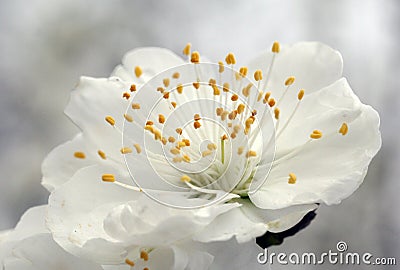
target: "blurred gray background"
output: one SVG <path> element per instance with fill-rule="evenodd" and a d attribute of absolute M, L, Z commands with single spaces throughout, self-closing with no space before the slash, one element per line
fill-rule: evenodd
<path fill-rule="evenodd" d="M 66 1 L 34 0 L 0 0 L 0 174 L 0 230 L 13 227 L 23 212 L 30 206 L 46 203 L 48 194 L 40 185 L 42 160 L 53 147 L 71 138 L 79 130 L 62 114 L 71 90 L 81 75 L 106 77 L 120 61 L 124 53 L 133 48 L 141 46 L 162 46 L 179 53 L 188 40 L 203 54 L 214 60 L 222 59 L 230 50 L 234 52 L 241 63 L 245 63 L 261 50 L 269 48 L 274 39 L 286 44 L 304 40 L 315 40 L 324 42 L 342 53 L 345 64 L 344 74 L 362 101 L 373 106 L 380 113 L 383 146 L 377 157 L 372 162 L 365 182 L 355 194 L 338 206 L 320 207 L 317 218 L 310 227 L 272 251 L 324 253 L 330 249 L 334 250 L 338 241 L 342 240 L 347 242 L 351 251 L 370 252 L 376 256 L 396 257 L 400 265 L 400 178 L 400 140 L 400 100 L 399 95 L 400 55 L 398 47 L 400 40 L 400 0 L 347 0 L 325 1 L 318 0 L 222 1 L 158 1 L 154 0 L 132 1 L 70 0 Z M 322 269 L 310 266 L 285 266 L 273 265 L 271 269 Z M 327 265 L 324 269 L 366 269 L 365 267 Z M 370 269 L 399 269 L 395 267 L 371 267 Z"/>

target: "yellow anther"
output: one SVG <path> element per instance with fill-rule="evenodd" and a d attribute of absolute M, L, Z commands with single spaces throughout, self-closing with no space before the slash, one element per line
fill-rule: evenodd
<path fill-rule="evenodd" d="M 165 92 L 163 95 L 164 100 L 165 99 L 169 99 L 170 93 L 169 92 Z"/>
<path fill-rule="evenodd" d="M 257 81 L 261 81 L 263 78 L 262 71 L 260 70 L 256 70 L 254 73 L 254 79 Z"/>
<path fill-rule="evenodd" d="M 97 151 L 99 152 L 97 152 L 100 157 L 105 160 L 106 159 L 106 155 L 103 151 L 99 150 Z"/>
<path fill-rule="evenodd" d="M 213 94 L 216 95 L 220 95 L 220 91 L 218 87 L 216 85 L 212 85 L 213 90 Z"/>
<path fill-rule="evenodd" d="M 291 76 L 287 78 L 285 82 L 285 85 L 288 86 L 293 84 L 295 80 L 295 77 L 293 76 Z"/>
<path fill-rule="evenodd" d="M 212 154 L 212 151 L 208 150 L 206 150 L 202 152 L 202 157 L 204 157 L 208 156 Z"/>
<path fill-rule="evenodd" d="M 185 146 L 190 146 L 190 140 L 188 139 L 181 139 L 183 140 L 181 141 L 185 143 Z"/>
<path fill-rule="evenodd" d="M 178 128 L 175 130 L 177 134 L 181 135 L 182 133 L 182 129 L 180 128 Z"/>
<path fill-rule="evenodd" d="M 257 110 L 254 109 L 251 113 L 253 118 L 255 116 L 257 115 Z"/>
<path fill-rule="evenodd" d="M 224 110 L 222 109 L 224 108 L 219 107 L 217 108 L 216 109 L 216 114 L 217 116 L 221 116 Z"/>
<path fill-rule="evenodd" d="M 273 107 L 276 103 L 275 99 L 271 98 L 270 100 L 269 98 L 268 105 L 271 107 Z"/>
<path fill-rule="evenodd" d="M 145 125 L 144 129 L 150 131 L 152 133 L 154 133 L 154 129 L 152 125 Z"/>
<path fill-rule="evenodd" d="M 247 76 L 248 70 L 248 68 L 244 66 L 245 67 L 241 67 L 239 71 L 239 74 L 243 77 Z"/>
<path fill-rule="evenodd" d="M 229 83 L 225 82 L 223 85 L 223 92 L 229 92 L 230 87 Z"/>
<path fill-rule="evenodd" d="M 154 123 L 153 122 L 149 120 L 149 121 L 146 122 L 146 125 L 152 126 Z"/>
<path fill-rule="evenodd" d="M 114 126 L 115 124 L 115 119 L 111 116 L 107 116 L 105 117 L 106 123 L 107 121 L 110 125 Z"/>
<path fill-rule="evenodd" d="M 136 91 L 136 85 L 134 84 L 133 83 L 130 87 L 130 91 L 132 92 Z"/>
<path fill-rule="evenodd" d="M 149 255 L 146 251 L 142 250 L 140 253 L 140 258 L 144 260 L 144 261 L 148 261 L 149 257 Z"/>
<path fill-rule="evenodd" d="M 271 92 L 266 92 L 264 97 L 263 102 L 265 105 L 267 103 L 271 95 Z"/>
<path fill-rule="evenodd" d="M 177 156 L 172 159 L 174 163 L 178 163 L 183 161 L 183 158 L 179 156 Z"/>
<path fill-rule="evenodd" d="M 263 97 L 263 91 L 259 91 L 258 94 L 257 98 L 257 102 L 259 102 Z"/>
<path fill-rule="evenodd" d="M 162 136 L 160 131 L 156 129 L 153 129 L 154 136 L 155 140 L 160 140 L 161 141 L 162 140 Z"/>
<path fill-rule="evenodd" d="M 132 105 L 132 109 L 134 109 L 135 110 L 140 109 L 140 104 L 138 103 L 133 103 Z"/>
<path fill-rule="evenodd" d="M 186 147 L 186 146 L 185 142 L 181 141 L 179 141 L 176 146 L 176 147 L 180 149 L 180 148 L 185 147 Z"/>
<path fill-rule="evenodd" d="M 120 149 L 120 151 L 123 155 L 124 154 L 132 153 L 132 149 L 128 147 L 124 147 Z"/>
<path fill-rule="evenodd" d="M 246 97 L 248 97 L 250 95 L 250 91 L 252 87 L 252 85 L 250 82 L 247 86 L 242 89 L 242 94 Z"/>
<path fill-rule="evenodd" d="M 191 56 L 191 62 L 196 64 L 200 62 L 200 56 L 199 52 L 196 51 L 192 53 Z"/>
<path fill-rule="evenodd" d="M 194 120 L 197 121 L 201 120 L 201 118 L 199 114 L 194 114 Z"/>
<path fill-rule="evenodd" d="M 171 102 L 171 105 L 174 107 L 172 108 L 176 108 L 177 104 L 176 102 Z"/>
<path fill-rule="evenodd" d="M 225 72 L 224 71 L 224 65 L 222 61 L 220 61 L 218 62 L 219 68 L 219 73 Z"/>
<path fill-rule="evenodd" d="M 163 145 L 166 145 L 167 143 L 167 139 L 164 137 L 162 137 L 161 141 Z"/>
<path fill-rule="evenodd" d="M 191 178 L 189 176 L 185 175 L 184 174 L 181 178 L 181 181 L 184 182 L 190 182 Z"/>
<path fill-rule="evenodd" d="M 250 127 L 245 127 L 244 132 L 245 135 L 249 135 L 248 134 L 250 130 Z"/>
<path fill-rule="evenodd" d="M 86 157 L 85 153 L 81 152 L 75 152 L 74 155 L 75 158 L 83 159 L 87 158 Z"/>
<path fill-rule="evenodd" d="M 112 174 L 103 174 L 102 177 L 102 181 L 107 182 L 115 182 L 115 176 Z"/>
<path fill-rule="evenodd" d="M 141 151 L 141 146 L 138 144 L 134 144 L 134 147 L 137 153 L 140 154 L 142 150 Z"/>
<path fill-rule="evenodd" d="M 235 139 L 237 135 L 235 132 L 232 132 L 230 136 L 232 139 Z"/>
<path fill-rule="evenodd" d="M 228 137 L 225 133 L 222 137 L 221 135 L 221 140 L 227 140 L 228 138 Z"/>
<path fill-rule="evenodd" d="M 138 77 L 139 78 L 142 74 L 143 73 L 141 68 L 138 66 L 136 66 L 134 70 L 136 77 Z"/>
<path fill-rule="evenodd" d="M 184 162 L 185 162 L 189 163 L 191 160 L 189 156 L 185 154 L 185 155 L 182 156 Z"/>
<path fill-rule="evenodd" d="M 172 78 L 174 79 L 178 79 L 180 77 L 180 73 L 178 72 L 176 72 L 172 74 Z"/>
<path fill-rule="evenodd" d="M 171 135 L 168 139 L 168 142 L 173 143 L 177 140 L 173 137 Z"/>
<path fill-rule="evenodd" d="M 313 133 L 310 134 L 310 138 L 315 139 L 320 139 L 322 136 L 322 132 L 318 130 L 314 130 Z"/>
<path fill-rule="evenodd" d="M 302 100 L 304 96 L 305 91 L 302 89 L 298 92 L 298 100 Z"/>
<path fill-rule="evenodd" d="M 289 173 L 289 177 L 288 182 L 290 184 L 295 184 L 297 179 L 297 176 L 293 173 Z"/>
<path fill-rule="evenodd" d="M 254 117 L 250 117 L 246 119 L 245 124 L 246 128 L 250 128 L 250 127 L 254 122 Z"/>
<path fill-rule="evenodd" d="M 182 94 L 183 90 L 183 88 L 182 84 L 178 84 L 176 88 L 177 92 L 180 94 Z"/>
<path fill-rule="evenodd" d="M 160 87 L 158 87 L 157 90 L 159 92 L 162 94 L 164 93 L 165 89 L 166 88 Z"/>
<path fill-rule="evenodd" d="M 209 84 L 208 82 L 209 86 L 211 86 L 216 84 L 216 80 L 212 78 L 210 78 L 209 80 Z"/>
<path fill-rule="evenodd" d="M 228 53 L 228 54 L 225 59 L 225 60 L 228 65 L 232 65 L 236 64 L 236 60 L 234 54 L 232 53 Z"/>
<path fill-rule="evenodd" d="M 191 51 L 191 43 L 187 43 L 183 50 L 183 54 L 187 56 L 189 56 Z"/>
<path fill-rule="evenodd" d="M 277 119 L 278 120 L 280 115 L 280 111 L 279 108 L 275 108 L 274 111 L 274 115 L 276 120 Z"/>
<path fill-rule="evenodd" d="M 257 153 L 255 151 L 251 150 L 250 150 L 246 153 L 246 157 L 248 157 L 246 158 L 253 157 L 257 156 Z"/>
<path fill-rule="evenodd" d="M 224 121 L 225 121 L 227 117 L 229 114 L 229 112 L 225 110 L 224 110 L 221 115 L 221 120 Z"/>
<path fill-rule="evenodd" d="M 198 82 L 193 82 L 193 85 L 195 89 L 199 89 L 200 85 L 200 83 Z"/>
<path fill-rule="evenodd" d="M 241 155 L 243 153 L 244 149 L 243 145 L 242 147 L 241 145 L 238 149 L 238 153 L 237 151 L 238 155 Z"/>
<path fill-rule="evenodd" d="M 161 114 L 158 115 L 158 120 L 160 124 L 164 124 L 165 122 L 165 116 Z"/>
<path fill-rule="evenodd" d="M 272 52 L 275 53 L 279 53 L 280 51 L 280 46 L 279 42 L 275 41 L 272 46 Z"/>
<path fill-rule="evenodd" d="M 126 260 L 125 258 L 125 263 L 131 267 L 134 267 L 135 264 L 134 261 L 131 260 L 127 258 Z"/>
<path fill-rule="evenodd" d="M 237 110 L 232 111 L 231 113 L 229 113 L 228 117 L 230 120 L 234 120 L 236 118 L 237 114 Z"/>
<path fill-rule="evenodd" d="M 207 149 L 211 151 L 214 150 L 218 149 L 217 148 L 217 145 L 213 143 L 211 143 L 207 145 Z"/>
<path fill-rule="evenodd" d="M 168 78 L 164 78 L 163 80 L 163 84 L 166 88 L 167 87 L 170 85 L 170 79 Z"/>
<path fill-rule="evenodd" d="M 126 121 L 131 122 L 133 122 L 133 117 L 128 114 L 124 114 L 124 119 L 125 117 Z"/>
<path fill-rule="evenodd" d="M 201 126 L 200 122 L 196 121 L 194 123 L 194 128 L 197 129 L 201 127 Z"/>
<path fill-rule="evenodd" d="M 347 134 L 348 132 L 348 125 L 345 123 L 343 123 L 340 128 L 339 130 L 339 134 L 340 132 L 343 136 Z"/>
<path fill-rule="evenodd" d="M 180 150 L 177 148 L 174 148 L 170 149 L 170 151 L 173 155 L 177 155 L 180 154 Z"/>
<path fill-rule="evenodd" d="M 127 99 L 127 101 L 130 97 L 130 94 L 128 92 L 124 92 L 126 93 L 123 93 L 123 98 Z"/>
<path fill-rule="evenodd" d="M 240 114 L 244 112 L 245 107 L 246 106 L 242 103 L 238 105 L 237 109 L 237 113 Z"/>
<path fill-rule="evenodd" d="M 234 132 L 237 133 L 241 130 L 241 126 L 239 125 L 235 125 L 233 128 Z"/>

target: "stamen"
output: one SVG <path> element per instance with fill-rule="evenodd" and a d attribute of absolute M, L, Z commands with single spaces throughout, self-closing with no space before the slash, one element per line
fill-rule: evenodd
<path fill-rule="evenodd" d="M 348 132 L 348 125 L 345 123 L 343 123 L 340 128 L 339 130 L 339 134 L 340 132 L 343 136 L 347 134 Z"/>
<path fill-rule="evenodd" d="M 248 72 L 248 68 L 244 66 L 245 67 L 241 67 L 239 71 L 239 73 L 242 77 L 246 77 Z"/>
<path fill-rule="evenodd" d="M 138 66 L 136 66 L 134 70 L 136 77 L 138 77 L 139 78 L 142 74 L 143 73 L 141 68 Z"/>
<path fill-rule="evenodd" d="M 149 121 L 146 122 L 146 125 L 152 126 L 154 123 L 153 122 L 149 120 Z"/>
<path fill-rule="evenodd" d="M 280 51 L 280 46 L 279 42 L 275 41 L 272 46 L 272 52 L 275 53 L 279 53 Z"/>
<path fill-rule="evenodd" d="M 170 83 L 170 82 L 169 78 L 164 78 L 163 81 L 163 85 L 166 87 L 168 87 Z"/>
<path fill-rule="evenodd" d="M 213 143 L 211 143 L 207 145 L 207 149 L 212 150 L 210 151 L 215 150 L 217 149 L 217 145 Z"/>
<path fill-rule="evenodd" d="M 190 142 L 189 139 L 182 139 L 182 142 L 186 143 L 185 144 L 185 146 L 190 146 Z"/>
<path fill-rule="evenodd" d="M 202 152 L 202 157 L 204 157 L 208 156 L 212 154 L 212 151 L 208 150 L 206 150 Z"/>
<path fill-rule="evenodd" d="M 102 177 L 102 181 L 107 182 L 115 182 L 115 176 L 112 174 L 103 174 Z"/>
<path fill-rule="evenodd" d="M 183 50 L 183 54 L 187 56 L 189 56 L 191 51 L 191 43 L 187 43 Z"/>
<path fill-rule="evenodd" d="M 185 155 L 182 156 L 183 160 L 184 161 L 188 163 L 190 163 L 190 159 L 191 160 L 189 156 L 185 154 Z"/>
<path fill-rule="evenodd" d="M 242 94 L 246 97 L 248 97 L 250 95 L 250 91 L 252 87 L 252 85 L 250 82 L 247 86 L 242 89 Z"/>
<path fill-rule="evenodd" d="M 271 92 L 266 92 L 264 97 L 263 102 L 265 105 L 267 103 L 271 95 Z"/>
<path fill-rule="evenodd" d="M 196 64 L 200 62 L 200 56 L 199 52 L 196 51 L 192 53 L 191 56 L 191 62 Z"/>
<path fill-rule="evenodd" d="M 232 95 L 231 100 L 235 102 L 236 101 L 237 101 L 239 97 L 237 94 L 233 94 L 235 95 Z"/>
<path fill-rule="evenodd" d="M 274 115 L 276 120 L 278 120 L 280 115 L 280 111 L 279 108 L 275 108 L 274 111 Z"/>
<path fill-rule="evenodd" d="M 236 64 L 236 59 L 233 53 L 228 53 L 228 54 L 225 59 L 225 60 L 228 65 L 232 65 Z"/>
<path fill-rule="evenodd" d="M 257 81 L 261 81 L 263 77 L 262 75 L 262 71 L 260 70 L 256 70 L 254 73 L 254 79 Z"/>
<path fill-rule="evenodd" d="M 161 114 L 159 114 L 158 119 L 158 120 L 160 124 L 164 124 L 165 122 L 165 116 Z"/>
<path fill-rule="evenodd" d="M 183 161 L 183 158 L 179 156 L 175 157 L 174 156 L 173 161 L 174 163 L 178 163 Z"/>
<path fill-rule="evenodd" d="M 230 87 L 229 83 L 225 82 L 223 85 L 223 92 L 229 92 Z"/>
<path fill-rule="evenodd" d="M 314 130 L 312 134 L 310 134 L 310 138 L 315 139 L 320 139 L 322 136 L 322 132 L 318 130 Z"/>
<path fill-rule="evenodd" d="M 168 139 L 168 142 L 173 143 L 177 140 L 173 137 L 171 135 Z"/>
<path fill-rule="evenodd" d="M 252 157 L 253 157 L 257 156 L 257 153 L 255 151 L 251 150 L 249 150 L 246 155 L 247 158 Z"/>
<path fill-rule="evenodd" d="M 130 94 L 128 92 L 124 92 L 126 93 L 123 93 L 123 98 L 127 99 L 127 101 L 130 97 Z"/>
<path fill-rule="evenodd" d="M 271 98 L 268 102 L 268 105 L 271 107 L 273 107 L 276 103 L 275 99 Z"/>
<path fill-rule="evenodd" d="M 289 173 L 289 177 L 288 182 L 290 184 L 295 184 L 297 179 L 296 175 L 293 173 Z"/>
<path fill-rule="evenodd" d="M 200 122 L 196 121 L 194 123 L 194 128 L 197 129 L 201 127 L 201 126 Z"/>
<path fill-rule="evenodd" d="M 132 109 L 134 109 L 135 110 L 140 109 L 140 104 L 138 103 L 133 103 L 132 105 Z"/>
<path fill-rule="evenodd" d="M 124 114 L 124 118 L 129 122 L 133 122 L 133 117 L 128 114 Z"/>
<path fill-rule="evenodd" d="M 130 91 L 132 92 L 136 91 L 136 85 L 134 84 L 133 83 L 130 87 Z"/>
<path fill-rule="evenodd" d="M 191 178 L 189 176 L 185 175 L 184 174 L 181 178 L 181 181 L 184 182 L 190 182 Z"/>
<path fill-rule="evenodd" d="M 293 76 L 291 76 L 287 78 L 285 82 L 285 86 L 288 86 L 293 84 L 295 80 L 295 77 Z"/>
<path fill-rule="evenodd" d="M 170 151 L 173 155 L 177 155 L 180 154 L 180 150 L 177 148 L 174 148 L 170 149 Z"/>
<path fill-rule="evenodd" d="M 305 89 L 301 89 L 298 94 L 298 100 L 302 100 L 304 96 L 305 91 L 303 90 Z"/>
<path fill-rule="evenodd" d="M 183 90 L 183 88 L 182 84 L 178 84 L 176 88 L 177 92 L 180 94 L 182 94 Z"/>
<path fill-rule="evenodd" d="M 97 152 L 100 157 L 105 160 L 106 159 L 106 155 L 103 151 L 99 150 L 97 151 L 99 152 Z"/>
<path fill-rule="evenodd" d="M 130 267 L 134 267 L 135 264 L 134 261 L 131 260 L 127 258 L 126 260 L 125 258 L 125 263 L 129 265 Z"/>
<path fill-rule="evenodd" d="M 107 122 L 112 126 L 116 125 L 115 124 L 115 119 L 111 116 L 106 116 L 105 118 L 106 122 Z"/>
<path fill-rule="evenodd" d="M 216 114 L 217 116 L 221 116 L 224 110 L 223 108 L 219 107 L 217 108 L 216 109 Z"/>
<path fill-rule="evenodd" d="M 149 257 L 149 255 L 146 251 L 142 250 L 140 253 L 140 258 L 144 260 L 144 261 L 148 261 Z"/>
<path fill-rule="evenodd" d="M 176 131 L 180 136 L 182 133 L 182 129 L 181 128 L 177 128 Z"/>
<path fill-rule="evenodd" d="M 243 153 L 244 149 L 243 145 L 242 147 L 241 145 L 238 149 L 238 153 L 237 151 L 238 155 L 241 155 Z"/>
<path fill-rule="evenodd" d="M 124 147 L 120 149 L 120 151 L 123 155 L 124 154 L 132 153 L 132 149 L 128 147 Z"/>
<path fill-rule="evenodd" d="M 257 102 L 258 102 L 262 99 L 263 95 L 263 91 L 259 91 L 258 93 Z"/>
<path fill-rule="evenodd" d="M 170 93 L 169 92 L 165 92 L 163 95 L 164 100 L 165 99 L 169 99 L 170 95 Z"/>
<path fill-rule="evenodd" d="M 198 82 L 193 82 L 193 85 L 195 89 L 199 89 L 200 85 L 200 83 Z"/>
<path fill-rule="evenodd" d="M 216 84 L 216 80 L 212 78 L 210 78 L 209 80 L 209 84 L 208 82 L 209 86 L 212 86 Z"/>
<path fill-rule="evenodd" d="M 179 72 L 175 72 L 174 74 L 173 72 L 172 78 L 174 79 L 178 79 L 180 77 L 180 73 Z"/>
<path fill-rule="evenodd" d="M 142 150 L 141 151 L 141 146 L 138 144 L 134 144 L 135 149 L 138 154 L 140 154 Z"/>
<path fill-rule="evenodd" d="M 240 114 L 244 111 L 245 107 L 245 105 L 241 103 L 241 104 L 238 105 L 237 110 L 238 114 Z"/>
<path fill-rule="evenodd" d="M 213 91 L 213 93 L 216 97 L 216 95 L 220 95 L 220 91 L 218 87 L 216 85 L 212 85 Z"/>
<path fill-rule="evenodd" d="M 74 155 L 75 158 L 83 159 L 87 158 L 86 157 L 85 153 L 81 152 L 75 152 Z"/>
<path fill-rule="evenodd" d="M 171 105 L 174 107 L 172 108 L 176 108 L 177 104 L 176 102 L 171 102 Z"/>
<path fill-rule="evenodd" d="M 219 66 L 219 73 L 225 72 L 224 71 L 224 65 L 222 61 L 220 61 L 218 62 Z"/>

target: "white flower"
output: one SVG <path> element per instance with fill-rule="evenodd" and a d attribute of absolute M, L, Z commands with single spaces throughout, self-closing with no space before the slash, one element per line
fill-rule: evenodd
<path fill-rule="evenodd" d="M 55 149 L 43 163 L 43 185 L 51 191 L 47 223 L 57 243 L 73 254 L 88 257 L 100 263 L 118 263 L 137 258 L 143 250 L 156 254 L 167 249 L 173 255 L 175 264 L 184 265 L 196 252 L 189 247 L 197 245 L 192 241 L 209 242 L 230 240 L 234 235 L 239 243 L 243 243 L 262 235 L 267 231 L 278 232 L 291 228 L 308 212 L 316 209 L 316 203 L 338 203 L 351 194 L 362 183 L 369 163 L 381 145 L 378 114 L 369 106 L 363 105 L 354 94 L 345 79 L 341 78 L 342 60 L 339 53 L 320 43 L 300 43 L 280 49 L 275 42 L 272 51 L 263 54 L 237 72 L 233 69 L 236 59 L 232 53 L 226 57 L 227 66 L 202 63 L 198 52 L 193 52 L 189 64 L 168 50 L 156 48 L 142 48 L 128 53 L 109 79 L 82 78 L 72 96 L 65 113 L 83 130 L 73 140 Z M 201 253 L 202 260 L 206 266 L 208 255 Z M 190 56 L 190 47 L 185 47 L 185 54 Z M 188 209 L 177 209 L 166 206 L 170 205 Z"/>

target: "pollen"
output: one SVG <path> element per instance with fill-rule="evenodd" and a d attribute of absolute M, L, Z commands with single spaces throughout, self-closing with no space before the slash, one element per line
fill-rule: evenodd
<path fill-rule="evenodd" d="M 125 258 L 125 263 L 130 266 L 133 267 L 134 267 L 135 264 L 134 261 L 131 260 L 127 258 L 126 260 Z"/>
<path fill-rule="evenodd" d="M 140 109 L 140 104 L 138 103 L 133 103 L 132 105 L 132 109 L 135 109 L 136 110 Z"/>
<path fill-rule="evenodd" d="M 172 78 L 174 79 L 178 79 L 180 77 L 180 73 L 178 72 L 176 72 L 172 74 Z"/>
<path fill-rule="evenodd" d="M 199 52 L 196 51 L 192 53 L 191 56 L 191 62 L 196 64 L 200 62 L 200 56 Z"/>
<path fill-rule="evenodd" d="M 278 120 L 280 115 L 280 111 L 279 108 L 275 108 L 274 111 L 274 115 L 276 120 L 277 119 Z"/>
<path fill-rule="evenodd" d="M 189 176 L 185 175 L 184 174 L 181 178 L 181 181 L 184 182 L 190 182 L 191 178 Z"/>
<path fill-rule="evenodd" d="M 158 120 L 160 124 L 164 124 L 165 122 L 165 116 L 161 114 L 158 115 Z"/>
<path fill-rule="evenodd" d="M 134 70 L 136 77 L 138 77 L 139 78 L 142 74 L 143 73 L 141 67 L 137 66 L 136 66 Z"/>
<path fill-rule="evenodd" d="M 273 107 L 276 103 L 275 99 L 271 98 L 270 100 L 269 98 L 268 105 L 271 107 Z"/>
<path fill-rule="evenodd" d="M 228 65 L 232 65 L 236 64 L 236 59 L 234 54 L 232 53 L 228 53 L 228 54 L 225 59 L 225 60 Z"/>
<path fill-rule="evenodd" d="M 133 117 L 128 114 L 124 114 L 124 119 L 125 117 L 126 121 L 131 122 L 133 122 Z"/>
<path fill-rule="evenodd" d="M 340 128 L 339 130 L 339 134 L 340 132 L 343 136 L 347 134 L 348 132 L 348 125 L 345 123 L 343 123 Z"/>
<path fill-rule="evenodd" d="M 149 254 L 145 251 L 144 250 L 140 252 L 140 258 L 144 260 L 144 261 L 148 261 L 149 257 Z"/>
<path fill-rule="evenodd" d="M 120 149 L 120 151 L 123 155 L 124 154 L 132 153 L 132 149 L 128 147 L 124 147 Z"/>
<path fill-rule="evenodd" d="M 163 80 L 163 84 L 166 88 L 167 87 L 170 85 L 170 81 L 169 78 L 164 78 Z"/>
<path fill-rule="evenodd" d="M 229 83 L 225 82 L 223 85 L 223 92 L 229 92 L 230 87 Z"/>
<path fill-rule="evenodd" d="M 189 56 L 191 51 L 191 43 L 187 43 L 183 50 L 183 54 L 187 56 Z"/>
<path fill-rule="evenodd" d="M 322 136 L 322 132 L 318 130 L 314 130 L 310 135 L 310 138 L 315 139 L 320 139 Z"/>
<path fill-rule="evenodd" d="M 74 155 L 75 158 L 81 159 L 85 159 L 86 157 L 85 153 L 81 152 L 75 152 Z"/>
<path fill-rule="evenodd" d="M 280 51 L 280 46 L 279 42 L 275 41 L 272 46 L 271 52 L 272 51 L 274 53 L 279 53 Z"/>
<path fill-rule="evenodd" d="M 99 152 L 97 152 L 100 157 L 105 160 L 106 159 L 106 155 L 103 151 L 99 150 L 97 151 Z"/>
<path fill-rule="evenodd" d="M 115 176 L 112 174 L 103 174 L 102 177 L 102 181 L 107 182 L 115 182 Z"/>
<path fill-rule="evenodd" d="M 246 155 L 247 158 L 252 157 L 253 157 L 257 156 L 257 153 L 255 151 L 251 150 L 249 150 Z"/>
<path fill-rule="evenodd" d="M 296 175 L 293 173 L 289 173 L 289 177 L 288 182 L 290 184 L 295 184 L 297 179 Z"/>
<path fill-rule="evenodd" d="M 134 147 L 137 153 L 140 154 L 142 150 L 141 151 L 141 146 L 138 144 L 134 144 Z"/>
<path fill-rule="evenodd" d="M 241 155 L 243 153 L 244 149 L 244 147 L 242 146 L 238 148 L 238 153 L 237 151 L 238 155 Z"/>
<path fill-rule="evenodd" d="M 200 122 L 196 121 L 194 123 L 194 128 L 197 129 L 201 127 L 201 126 Z"/>
<path fill-rule="evenodd" d="M 222 61 L 220 61 L 218 62 L 219 68 L 219 73 L 223 73 L 224 71 L 224 65 Z"/>
<path fill-rule="evenodd" d="M 215 143 L 211 143 L 207 145 L 207 149 L 212 150 L 210 151 L 215 150 L 217 149 L 217 145 Z"/>
<path fill-rule="evenodd" d="M 116 125 L 115 124 L 115 119 L 111 116 L 106 116 L 105 118 L 106 122 L 107 122 L 112 126 Z"/>
<path fill-rule="evenodd" d="M 254 73 L 254 79 L 257 81 L 261 81 L 263 79 L 262 72 L 261 70 L 256 70 Z"/>
<path fill-rule="evenodd" d="M 200 83 L 198 82 L 193 82 L 193 85 L 195 89 L 199 89 L 200 85 Z"/>
<path fill-rule="evenodd" d="M 176 88 L 177 92 L 180 94 L 182 94 L 183 90 L 183 88 L 182 84 L 178 84 Z"/>
<path fill-rule="evenodd" d="M 295 80 L 295 77 L 293 76 L 291 76 L 287 78 L 285 82 L 285 86 L 289 86 L 293 84 Z"/>
<path fill-rule="evenodd" d="M 134 84 L 133 83 L 130 87 L 130 91 L 132 92 L 136 91 L 136 85 Z"/>
<path fill-rule="evenodd" d="M 298 100 L 302 100 L 304 96 L 304 92 L 305 93 L 304 89 L 301 89 L 298 93 Z"/>
<path fill-rule="evenodd" d="M 126 93 L 123 93 L 123 98 L 127 99 L 127 101 L 130 97 L 130 94 L 128 92 L 124 92 Z"/>
<path fill-rule="evenodd" d="M 237 96 L 239 95 L 236 94 L 232 95 L 231 100 L 233 101 L 237 101 L 239 97 Z"/>

